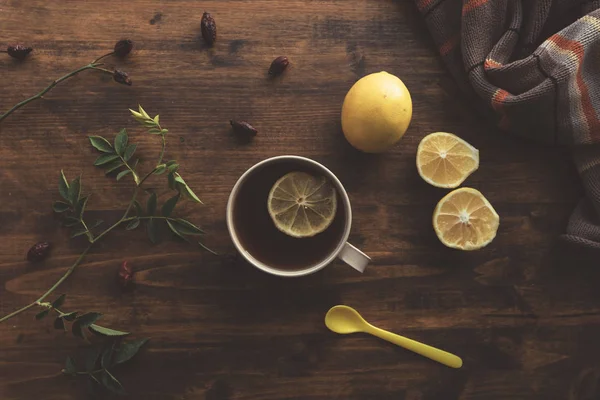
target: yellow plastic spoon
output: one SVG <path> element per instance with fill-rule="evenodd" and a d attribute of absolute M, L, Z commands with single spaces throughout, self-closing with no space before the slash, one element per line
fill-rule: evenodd
<path fill-rule="evenodd" d="M 447 352 L 416 341 L 381 329 L 374 326 L 365 321 L 359 313 L 354 309 L 350 307 L 342 305 L 338 305 L 330 309 L 326 315 L 325 320 L 326 326 L 332 331 L 341 334 L 347 334 L 359 332 L 368 333 L 375 336 L 445 365 L 454 368 L 460 368 L 463 364 L 462 359 L 455 355 Z"/>

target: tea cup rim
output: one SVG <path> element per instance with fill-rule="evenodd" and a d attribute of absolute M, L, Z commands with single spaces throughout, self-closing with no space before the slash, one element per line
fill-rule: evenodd
<path fill-rule="evenodd" d="M 227 227 L 232 241 L 237 250 L 247 262 L 259 269 L 270 274 L 282 277 L 296 277 L 308 275 L 317 272 L 325 267 L 335 260 L 346 244 L 351 230 L 352 218 L 352 212 L 349 197 L 344 187 L 338 177 L 324 165 L 312 159 L 306 157 L 294 155 L 281 155 L 268 158 L 258 162 L 249 168 L 240 176 L 231 190 L 227 204 L 226 213 L 226 217 Z M 285 270 L 270 266 L 257 259 L 243 247 L 237 235 L 233 217 L 234 203 L 240 189 L 248 177 L 267 164 L 288 160 L 294 160 L 310 164 L 326 174 L 327 176 L 336 187 L 338 194 L 344 204 L 345 215 L 344 230 L 339 242 L 336 247 L 329 255 L 319 262 L 306 268 L 297 270 Z"/>

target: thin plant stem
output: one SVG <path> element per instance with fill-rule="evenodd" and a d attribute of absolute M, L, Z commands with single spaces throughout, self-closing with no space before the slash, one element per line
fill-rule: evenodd
<path fill-rule="evenodd" d="M 99 369 L 97 370 L 88 372 L 82 371 L 76 372 L 76 374 L 81 375 L 91 375 L 97 373 L 99 373 L 106 370 L 104 369 Z"/>
<path fill-rule="evenodd" d="M 157 169 L 158 168 L 154 168 L 153 170 L 148 173 L 141 179 L 139 184 L 137 185 L 139 186 L 154 173 Z"/>
<path fill-rule="evenodd" d="M 162 142 L 162 146 L 161 151 L 157 165 L 160 165 L 162 162 L 164 155 L 166 146 L 166 142 L 165 135 L 163 134 L 161 134 Z M 163 130 L 162 129 L 159 124 L 158 126 L 158 130 L 159 129 Z"/>
<path fill-rule="evenodd" d="M 92 64 L 96 64 L 101 60 L 104 58 L 105 58 L 114 54 L 114 50 L 113 52 L 108 53 L 98 58 L 91 63 Z"/>
<path fill-rule="evenodd" d="M 106 73 L 113 74 L 114 72 L 110 70 L 104 68 L 94 67 L 93 69 L 101 71 Z"/>
<path fill-rule="evenodd" d="M 38 305 L 63 283 L 72 273 L 75 269 L 81 262 L 85 256 L 92 246 L 91 243 L 82 253 L 75 262 L 63 275 L 56 283 L 35 301 L 1 318 L 0 317 L 0 322 L 7 320 L 25 311 L 34 306 Z"/>
<path fill-rule="evenodd" d="M 124 157 L 119 154 L 118 155 L 120 159 L 127 168 L 131 171 L 135 182 L 138 187 L 140 183 L 139 178 L 134 168 L 132 168 L 124 158 Z"/>
<path fill-rule="evenodd" d="M 83 260 L 88 252 L 97 241 L 124 222 L 129 220 L 127 216 L 131 209 L 136 199 L 139 190 L 139 186 L 136 186 L 131 200 L 123 216 L 116 222 L 92 240 L 90 244 L 81 254 L 75 262 L 64 274 L 57 282 L 35 301 L 1 318 L 0 319 L 0 323 L 5 321 L 37 305 L 41 305 L 42 301 L 44 300 L 53 292 L 72 274 L 75 269 Z"/>
<path fill-rule="evenodd" d="M 81 216 L 80 221 L 86 232 L 85 234 L 88 239 L 90 242 L 90 244 L 93 240 L 93 235 L 89 228 L 85 222 Z"/>
<path fill-rule="evenodd" d="M 3 322 L 37 305 L 37 303 L 35 302 L 33 302 L 1 318 L 0 317 L 0 322 Z"/>
<path fill-rule="evenodd" d="M 85 222 L 80 217 L 80 221 L 89 233 L 90 244 L 88 246 L 57 282 L 52 286 L 36 300 L 29 304 L 1 318 L 0 322 L 5 321 L 35 306 L 39 306 L 47 308 L 52 308 L 51 303 L 43 303 L 43 301 L 65 281 L 81 263 L 91 248 L 101 239 L 114 229 L 123 223 L 136 219 L 164 219 L 168 221 L 173 219 L 168 217 L 154 216 L 142 217 L 138 216 L 134 217 L 128 217 L 129 214 L 138 196 L 141 185 L 161 166 L 165 151 L 166 143 L 165 136 L 163 133 L 162 138 L 162 148 L 160 154 L 159 160 L 154 169 L 147 174 L 140 180 L 135 170 L 128 165 L 122 157 L 121 158 L 125 164 L 132 172 L 134 176 L 136 185 L 129 203 L 125 211 L 119 220 L 95 237 L 91 234 Z M 18 104 L 6 113 L 0 117 L 0 121 L 13 111 L 33 100 L 40 98 L 60 82 L 86 69 L 97 69 L 106 72 L 111 72 L 105 69 L 97 68 L 98 62 L 101 58 L 113 54 L 110 53 L 89 64 L 58 79 L 37 95 Z M 160 125 L 157 124 L 160 130 Z M 60 310 L 55 310 L 60 313 Z"/>
<path fill-rule="evenodd" d="M 82 71 L 89 69 L 98 69 L 112 74 L 112 72 L 110 71 L 97 68 L 98 65 L 102 65 L 97 63 L 98 60 L 77 69 L 57 79 L 52 82 L 44 89 L 37 94 L 16 104 L 10 109 L 6 112 L 0 116 L 0 122 L 13 112 L 31 102 L 42 98 L 44 94 L 48 92 L 61 82 L 68 79 Z"/>

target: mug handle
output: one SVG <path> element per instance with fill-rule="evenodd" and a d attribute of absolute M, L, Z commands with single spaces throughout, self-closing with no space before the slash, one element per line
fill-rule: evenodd
<path fill-rule="evenodd" d="M 344 246 L 337 257 L 346 263 L 353 268 L 362 273 L 370 262 L 371 258 L 362 252 L 350 243 L 346 242 Z"/>

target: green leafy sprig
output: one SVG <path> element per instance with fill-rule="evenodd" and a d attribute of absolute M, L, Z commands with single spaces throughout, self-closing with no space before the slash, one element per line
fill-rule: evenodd
<path fill-rule="evenodd" d="M 57 314 L 53 324 L 55 329 L 67 331 L 66 324 L 71 323 L 71 333 L 76 337 L 89 341 L 85 333 L 86 329 L 90 332 L 105 339 L 86 348 L 81 355 L 83 362 L 81 368 L 75 363 L 75 357 L 68 356 L 64 368 L 61 372 L 64 374 L 79 377 L 87 377 L 92 384 L 117 394 L 125 394 L 122 383 L 107 369 L 129 361 L 149 339 L 145 338 L 126 342 L 120 340 L 131 333 L 108 328 L 95 323 L 104 315 L 96 312 L 81 313 L 77 312 L 66 312 L 59 309 L 65 303 L 66 295 L 62 294 L 52 302 L 46 302 L 39 304 L 46 309 L 35 315 L 36 320 L 41 320 L 45 318 L 53 311 Z"/>
<path fill-rule="evenodd" d="M 16 104 L 4 113 L 0 113 L 0 123 L 7 117 L 15 111 L 29 103 L 43 98 L 45 94 L 52 90 L 57 85 L 62 82 L 67 80 L 83 71 L 90 70 L 96 70 L 106 74 L 112 75 L 115 82 L 127 85 L 131 85 L 132 83 L 127 73 L 116 69 L 110 70 L 100 67 L 104 65 L 104 63 L 100 61 L 107 57 L 114 55 L 121 57 L 127 56 L 133 47 L 133 43 L 127 39 L 118 41 L 115 45 L 114 50 L 99 57 L 88 64 L 74 70 L 61 77 L 54 80 L 45 88 L 38 93 Z"/>
<path fill-rule="evenodd" d="M 1 318 L 1 323 L 33 307 L 41 307 L 42 311 L 38 312 L 36 319 L 42 320 L 51 313 L 57 313 L 53 324 L 56 329 L 66 330 L 66 326 L 70 323 L 73 335 L 87 341 L 86 331 L 101 336 L 119 340 L 130 333 L 101 326 L 96 323 L 103 315 L 96 312 L 66 312 L 60 309 L 66 297 L 62 295 L 52 302 L 45 301 L 73 272 L 82 262 L 89 251 L 95 244 L 119 226 L 125 225 L 127 230 L 134 230 L 144 222 L 150 242 L 156 243 L 160 238 L 160 225 L 167 227 L 175 237 L 190 242 L 195 238 L 204 234 L 203 230 L 191 222 L 173 215 L 177 205 L 181 199 L 185 198 L 197 203 L 202 202 L 179 173 L 180 166 L 175 159 L 164 162 L 167 130 L 161 127 L 158 114 L 152 119 L 140 105 L 138 111 L 130 110 L 136 120 L 146 128 L 149 134 L 160 136 L 162 145 L 158 161 L 148 173 L 142 174 L 139 169 L 139 159 L 132 161 L 138 145 L 130 143 L 128 132 L 122 128 L 111 142 L 102 136 L 90 136 L 89 141 L 94 148 L 101 153 L 94 163 L 98 167 L 104 169 L 107 175 L 115 173 L 118 181 L 131 174 L 134 185 L 132 197 L 120 219 L 103 230 L 95 231 L 104 222 L 99 220 L 92 224 L 85 221 L 85 210 L 91 195 L 82 195 L 81 175 L 69 181 L 62 169 L 59 178 L 58 192 L 62 198 L 53 204 L 53 210 L 63 216 L 63 224 L 72 230 L 71 237 L 85 236 L 89 243 L 85 249 L 57 282 L 36 300 L 25 306 Z M 63 373 L 73 375 L 84 375 L 89 377 L 91 381 L 119 394 L 123 392 L 121 383 L 108 371 L 108 367 L 124 362 L 131 358 L 148 339 L 142 339 L 137 341 L 113 343 L 110 352 L 106 346 L 92 361 L 86 362 L 86 366 L 82 371 L 72 358 L 68 359 Z M 167 186 L 177 193 L 170 197 L 159 208 L 157 193 L 151 190 L 143 190 L 142 186 L 151 175 L 167 175 Z M 147 193 L 146 206 L 142 207 L 138 197 L 142 193 Z M 200 242 L 196 242 L 203 248 L 213 253 Z"/>
<path fill-rule="evenodd" d="M 74 357 L 69 356 L 66 360 L 65 365 L 61 372 L 66 375 L 77 377 L 87 377 L 93 388 L 100 387 L 110 392 L 121 395 L 126 394 L 122 384 L 109 369 L 126 362 L 133 358 L 141 348 L 149 339 L 145 338 L 129 341 L 124 341 L 112 340 L 90 346 L 83 354 L 80 363 L 76 362 Z"/>
<path fill-rule="evenodd" d="M 85 329 L 94 334 L 109 337 L 117 337 L 129 335 L 131 333 L 108 328 L 94 323 L 102 318 L 103 314 L 95 312 L 82 313 L 76 312 L 66 312 L 59 309 L 63 304 L 67 294 L 63 294 L 52 302 L 44 302 L 39 305 L 45 309 L 35 315 L 36 320 L 41 320 L 45 318 L 52 312 L 58 313 L 53 324 L 55 329 L 67 331 L 66 327 L 66 323 L 71 323 L 71 331 L 73 335 L 82 339 L 87 340 Z"/>

